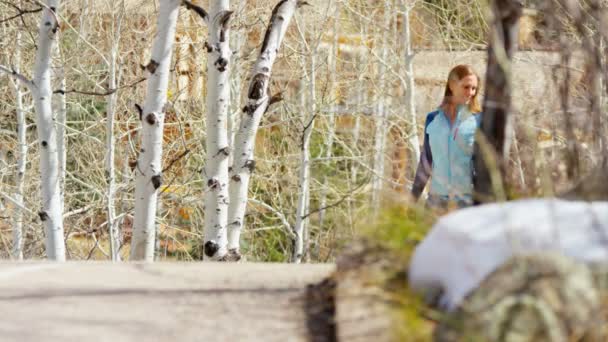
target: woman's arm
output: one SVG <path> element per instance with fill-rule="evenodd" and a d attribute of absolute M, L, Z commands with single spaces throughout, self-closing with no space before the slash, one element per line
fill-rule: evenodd
<path fill-rule="evenodd" d="M 423 148 L 420 157 L 413 184 L 411 193 L 415 200 L 418 200 L 428 181 L 431 175 L 432 171 L 432 155 L 430 146 L 429 141 L 429 136 L 427 132 L 427 128 L 429 124 L 433 119 L 435 115 L 429 114 L 426 119 L 425 126 L 424 135 L 424 139 Z"/>

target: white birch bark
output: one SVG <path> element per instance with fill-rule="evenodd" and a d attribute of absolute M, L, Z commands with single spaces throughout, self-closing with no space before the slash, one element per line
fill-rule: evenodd
<path fill-rule="evenodd" d="M 162 167 L 161 163 L 164 119 L 172 52 L 175 39 L 175 34 L 179 8 L 181 1 L 177 0 L 164 0 L 160 2 L 156 34 L 151 54 L 151 59 L 145 69 L 148 76 L 146 97 L 142 113 L 141 148 L 138 158 L 136 169 L 135 214 L 130 255 L 130 260 L 138 260 L 153 261 L 154 257 L 155 237 L 155 224 L 157 204 L 157 191 L 162 183 Z"/>
<path fill-rule="evenodd" d="M 116 189 L 115 168 L 115 157 L 116 145 L 114 131 L 115 113 L 118 93 L 114 91 L 107 99 L 106 145 L 106 161 L 107 195 L 107 208 L 106 206 L 110 248 L 111 261 L 115 262 L 120 261 L 120 256 L 119 252 L 120 244 L 120 235 L 118 223 L 116 219 L 115 198 Z M 116 89 L 117 83 L 117 57 L 118 53 L 122 21 L 124 14 L 124 9 L 118 13 L 117 19 L 112 23 L 114 32 L 109 59 L 109 70 L 108 89 Z M 115 16 L 117 11 L 114 11 Z"/>
<path fill-rule="evenodd" d="M 306 234 L 306 227 L 308 220 L 307 216 L 310 199 L 310 140 L 314 126 L 314 122 L 316 110 L 315 80 L 316 70 L 316 59 L 315 50 L 311 54 L 311 65 L 309 90 L 310 94 L 309 102 L 308 106 L 311 114 L 304 123 L 304 129 L 302 133 L 301 158 L 301 163 L 299 173 L 299 188 L 296 213 L 296 221 L 294 227 L 295 238 L 291 261 L 294 263 L 301 263 L 304 253 L 304 238 Z M 303 100 L 302 105 L 303 109 L 307 107 Z"/>
<path fill-rule="evenodd" d="M 16 79 L 11 82 L 15 97 L 15 105 L 17 121 L 17 136 L 18 140 L 17 161 L 17 172 L 15 180 L 15 184 L 16 190 L 14 196 L 16 203 L 13 220 L 13 244 L 11 253 L 13 260 L 23 260 L 23 214 L 22 207 L 24 207 L 23 190 L 27 159 L 27 151 L 28 147 L 26 137 L 26 124 L 25 113 L 23 105 L 23 95 L 21 86 Z M 15 49 L 15 71 L 20 74 L 21 52 L 21 31 L 17 30 L 16 34 Z"/>
<path fill-rule="evenodd" d="M 55 46 L 55 58 L 53 70 L 55 78 L 59 81 L 58 88 L 59 88 L 59 92 L 53 94 L 54 99 L 53 110 L 55 117 L 57 136 L 57 153 L 59 168 L 60 209 L 62 214 L 64 211 L 66 168 L 67 146 L 66 138 L 67 102 L 65 91 L 66 87 L 65 71 L 64 63 L 59 46 Z"/>
<path fill-rule="evenodd" d="M 353 126 L 352 134 L 353 138 L 353 146 L 358 146 L 361 132 L 361 116 L 363 112 L 363 107 L 367 102 L 367 98 L 366 94 L 367 90 L 364 86 L 364 78 L 368 53 L 363 53 L 356 58 L 359 64 L 358 69 L 357 96 L 357 106 L 356 104 L 357 112 L 355 118 L 355 122 Z M 351 167 L 351 187 L 357 183 L 358 163 L 353 163 Z M 366 36 L 367 32 L 362 32 L 362 36 Z"/>
<path fill-rule="evenodd" d="M 271 101 L 267 93 L 273 65 L 285 33 L 298 4 L 297 0 L 283 0 L 274 8 L 258 58 L 253 68 L 247 103 L 235 141 L 234 161 L 230 177 L 230 204 L 228 214 L 229 229 L 228 238 L 228 249 L 238 253 L 240 237 L 243 226 L 248 194 L 247 192 L 251 174 L 255 167 L 254 154 L 255 137 L 259 124 Z"/>
<path fill-rule="evenodd" d="M 404 5 L 403 20 L 403 30 L 404 58 L 405 73 L 404 78 L 406 82 L 405 96 L 406 112 L 406 120 L 407 128 L 406 132 L 411 154 L 408 170 L 409 172 L 408 176 L 413 179 L 416 171 L 417 163 L 420 158 L 420 145 L 418 135 L 415 102 L 415 80 L 413 66 L 413 60 L 415 55 L 412 50 L 411 32 L 410 19 L 411 11 L 416 1 L 406 0 Z"/>
<path fill-rule="evenodd" d="M 38 140 L 40 144 L 40 163 L 42 202 L 42 206 L 39 216 L 45 226 L 46 238 L 46 252 L 48 259 L 58 261 L 65 261 L 65 246 L 63 233 L 62 206 L 60 183 L 60 162 L 58 154 L 56 126 L 53 117 L 51 75 L 51 67 L 53 47 L 56 41 L 59 24 L 55 13 L 59 10 L 60 0 L 46 0 L 46 6 L 43 10 L 42 18 L 39 29 L 38 48 L 35 64 L 32 92 L 37 115 L 37 126 Z"/>
<path fill-rule="evenodd" d="M 206 149 L 206 158 L 203 178 L 206 179 L 204 200 L 205 210 L 204 255 L 212 260 L 222 260 L 227 254 L 227 219 L 229 198 L 228 193 L 228 157 L 230 153 L 228 142 L 228 129 L 227 125 L 230 100 L 230 92 L 229 67 L 231 56 L 229 41 L 229 20 L 232 13 L 229 9 L 229 0 L 214 0 L 210 2 L 209 25 L 209 36 L 207 48 L 209 53 L 207 61 L 207 109 L 206 120 L 207 126 Z"/>
<path fill-rule="evenodd" d="M 384 175 L 384 162 L 385 142 L 387 127 L 387 120 L 385 88 L 386 80 L 386 68 L 384 62 L 387 60 L 388 48 L 387 38 L 388 34 L 388 28 L 390 24 L 390 12 L 388 7 L 384 7 L 384 21 L 381 28 L 382 32 L 382 38 L 381 47 L 382 45 L 381 59 L 378 63 L 378 85 L 376 99 L 376 111 L 374 119 L 375 123 L 374 146 L 373 177 L 372 182 L 372 196 L 371 200 L 374 217 L 377 216 L 380 205 L 381 194 Z"/>
<path fill-rule="evenodd" d="M 239 124 L 238 115 L 240 111 L 241 90 L 242 86 L 241 69 L 241 55 L 246 36 L 243 29 L 239 24 L 244 21 L 240 18 L 237 24 L 240 27 L 236 30 L 231 31 L 232 38 L 231 39 L 232 48 L 233 53 L 231 61 L 232 65 L 231 74 L 232 85 L 231 100 L 232 105 L 230 110 L 228 123 L 229 141 L 229 146 L 234 146 L 236 134 Z M 236 11 L 237 17 L 241 17 L 245 11 L 246 0 L 240 0 Z M 234 153 L 229 155 L 229 165 L 233 164 Z"/>

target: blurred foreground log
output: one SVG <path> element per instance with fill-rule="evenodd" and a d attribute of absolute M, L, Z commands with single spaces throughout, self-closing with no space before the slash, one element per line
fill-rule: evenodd
<path fill-rule="evenodd" d="M 435 341 L 505 341 L 514 342 L 533 341 L 537 342 L 578 341 L 606 341 L 606 297 L 607 293 L 605 271 L 598 268 L 592 268 L 561 255 L 550 253 L 537 253 L 525 256 L 517 256 L 511 259 L 485 279 L 478 288 L 471 293 L 457 310 L 445 316 L 435 333 Z"/>

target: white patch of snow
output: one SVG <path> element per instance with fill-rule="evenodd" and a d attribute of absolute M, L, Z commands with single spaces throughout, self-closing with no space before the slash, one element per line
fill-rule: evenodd
<path fill-rule="evenodd" d="M 438 305 L 446 310 L 454 310 L 469 292 L 477 287 L 485 277 L 514 255 L 542 251 L 555 251 L 585 263 L 608 262 L 608 202 L 575 202 L 556 199 L 529 199 L 502 203 L 496 203 L 463 209 L 442 217 L 433 227 L 425 238 L 415 250 L 410 263 L 408 274 L 410 287 L 431 296 L 440 295 Z"/>

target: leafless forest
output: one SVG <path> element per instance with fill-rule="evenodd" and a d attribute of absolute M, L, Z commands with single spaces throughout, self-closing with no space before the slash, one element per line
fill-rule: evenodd
<path fill-rule="evenodd" d="M 332 260 L 346 242 L 371 225 L 386 204 L 405 203 L 416 163 L 425 115 L 439 104 L 448 72 L 455 64 L 468 63 L 485 79 L 488 37 L 492 11 L 487 2 L 456 0 L 310 0 L 300 2 L 282 41 L 268 84 L 268 93 L 275 101 L 263 115 L 255 139 L 255 162 L 247 165 L 251 171 L 240 249 L 247 260 L 293 261 L 298 238 L 302 237 L 303 261 L 320 262 Z M 53 120 L 59 140 L 65 141 L 65 158 L 59 153 L 63 224 L 66 259 L 112 259 L 115 248 L 121 259 L 128 259 L 133 230 L 137 160 L 141 150 L 142 112 L 159 8 L 158 1 L 128 0 L 64 0 L 56 14 L 57 25 L 52 59 Z M 583 180 L 589 172 L 602 165 L 606 149 L 606 5 L 595 0 L 527 0 L 524 5 L 510 82 L 513 88 L 512 132 L 507 179 L 513 197 L 561 195 Z M 210 127 L 207 121 L 209 28 L 195 11 L 180 7 L 169 74 L 162 141 L 162 181 L 157 190 L 155 259 L 160 260 L 201 260 L 204 252 L 205 192 L 209 184 L 205 174 L 206 148 Z M 45 9 L 42 1 L 0 0 L 0 73 L 0 258 L 16 258 L 14 240 L 21 239 L 23 259 L 40 259 L 46 256 L 40 175 L 41 149 L 34 96 L 15 75 L 34 78 L 39 41 L 40 18 Z M 231 1 L 229 95 L 227 130 L 228 141 L 234 142 L 251 97 L 252 70 L 263 44 L 271 13 L 279 1 Z M 209 8 L 209 1 L 191 1 L 201 8 Z"/>

